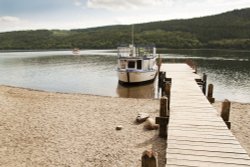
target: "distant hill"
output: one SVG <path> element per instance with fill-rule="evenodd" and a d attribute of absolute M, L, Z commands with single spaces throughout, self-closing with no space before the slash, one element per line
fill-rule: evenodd
<path fill-rule="evenodd" d="M 216 15 L 190 19 L 186 19 L 155 22 L 139 24 L 135 24 L 135 43 L 142 44 L 154 43 L 157 48 L 183 48 L 187 49 L 192 48 L 212 48 L 235 49 L 250 49 L 250 8 L 245 8 L 247 9 L 236 10 Z M 77 47 L 83 49 L 115 48 L 122 43 L 130 43 L 131 39 L 131 25 L 115 25 L 113 26 L 109 26 L 84 29 L 76 29 L 67 31 L 65 30 L 46 30 L 24 31 L 19 31 L 0 33 L 0 50 L 17 49 L 71 49 Z"/>

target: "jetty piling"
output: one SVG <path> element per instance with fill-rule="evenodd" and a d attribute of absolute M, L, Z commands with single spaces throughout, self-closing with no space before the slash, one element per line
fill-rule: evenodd
<path fill-rule="evenodd" d="M 213 84 L 209 84 L 208 87 L 207 98 L 210 103 L 214 103 L 215 102 L 215 98 L 213 98 L 213 88 L 214 88 Z"/>
<path fill-rule="evenodd" d="M 164 86 L 164 89 L 162 89 L 164 93 L 164 94 L 168 99 L 168 105 L 167 106 L 169 111 L 170 109 L 170 105 L 171 91 L 171 78 L 169 78 L 170 80 L 170 82 L 166 82 Z"/>
<path fill-rule="evenodd" d="M 201 89 L 202 89 L 203 85 L 203 83 L 202 79 L 198 78 L 196 79 L 195 80 L 197 84 L 198 84 Z"/>
<path fill-rule="evenodd" d="M 158 167 L 158 160 L 157 153 L 152 150 L 147 150 L 143 152 L 142 157 L 142 167 Z"/>
<path fill-rule="evenodd" d="M 231 102 L 227 99 L 225 99 L 222 103 L 221 116 L 228 128 L 229 130 L 231 127 L 231 122 L 229 120 L 230 114 Z"/>
<path fill-rule="evenodd" d="M 166 72 L 164 72 L 160 71 L 159 74 L 159 78 L 158 87 L 161 88 L 162 88 L 166 77 Z"/>
<path fill-rule="evenodd" d="M 206 95 L 206 91 L 207 81 L 207 76 L 204 72 L 203 75 L 203 77 L 202 82 L 203 80 L 202 91 L 205 96 Z"/>
<path fill-rule="evenodd" d="M 222 117 L 218 116 L 216 109 L 209 102 L 205 96 L 206 92 L 207 75 L 204 74 L 201 81 L 200 76 L 194 73 L 192 68 L 185 64 L 167 64 L 163 63 L 161 67 L 161 71 L 166 71 L 168 76 L 172 78 L 171 91 L 171 101 L 170 105 L 171 111 L 171 117 L 169 117 L 166 128 L 167 130 L 167 138 L 166 142 L 167 146 L 166 151 L 166 166 L 176 167 L 179 166 L 194 166 L 205 167 L 209 166 L 218 167 L 246 167 L 250 165 L 250 158 L 240 144 L 227 127 L 230 127 L 229 114 L 230 105 L 227 101 L 223 106 Z M 167 101 L 167 97 L 162 97 L 162 101 L 161 106 Z M 160 123 L 160 119 L 156 117 L 156 122 Z M 211 96 L 210 91 L 208 96 Z"/>
<path fill-rule="evenodd" d="M 197 74 L 197 66 L 195 64 L 194 69 L 195 70 L 194 73 Z"/>
<path fill-rule="evenodd" d="M 168 125 L 170 113 L 168 107 L 169 109 L 168 104 L 168 98 L 164 96 L 160 100 L 160 116 L 158 117 L 156 117 L 156 124 L 157 124 L 161 125 L 159 127 L 159 136 L 163 138 L 167 138 L 167 135 Z"/>
<path fill-rule="evenodd" d="M 166 80 L 164 79 L 162 83 L 161 92 L 161 97 L 166 96 L 165 88 L 166 84 Z"/>
<path fill-rule="evenodd" d="M 161 59 L 159 54 L 156 62 L 158 67 L 158 74 L 159 74 L 162 62 L 162 57 Z"/>

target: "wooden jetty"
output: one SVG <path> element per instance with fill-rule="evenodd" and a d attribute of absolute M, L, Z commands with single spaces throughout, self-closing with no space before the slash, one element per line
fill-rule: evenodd
<path fill-rule="evenodd" d="M 181 166 L 193 167 L 250 167 L 250 159 L 247 153 L 241 146 L 237 140 L 232 134 L 217 112 L 212 106 L 202 92 L 201 89 L 195 80 L 201 78 L 193 72 L 195 71 L 186 64 L 161 64 L 161 71 L 165 71 L 168 78 L 172 78 L 171 90 L 170 113 L 168 128 L 168 133 L 166 153 L 166 167 L 183 167 Z"/>

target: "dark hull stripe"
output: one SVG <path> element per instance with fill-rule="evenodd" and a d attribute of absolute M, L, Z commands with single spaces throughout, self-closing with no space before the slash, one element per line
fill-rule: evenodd
<path fill-rule="evenodd" d="M 157 72 L 155 75 L 153 79 L 141 82 L 130 82 L 129 79 L 129 75 L 127 72 L 128 82 L 124 82 L 119 80 L 119 84 L 123 85 L 124 86 L 135 86 L 142 85 L 150 83 L 152 83 L 155 79 L 157 75 Z"/>

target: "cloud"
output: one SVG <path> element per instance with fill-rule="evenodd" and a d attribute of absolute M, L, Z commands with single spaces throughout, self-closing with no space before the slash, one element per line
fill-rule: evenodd
<path fill-rule="evenodd" d="M 74 5 L 77 6 L 82 6 L 83 5 L 81 1 L 79 0 L 74 0 Z"/>
<path fill-rule="evenodd" d="M 116 11 L 119 10 L 125 10 L 138 9 L 142 8 L 155 6 L 160 4 L 167 0 L 88 0 L 87 3 L 87 7 L 92 8 L 98 8 L 110 10 Z"/>
<path fill-rule="evenodd" d="M 29 23 L 28 22 L 17 17 L 9 16 L 0 16 L 0 31 L 10 31 L 18 29 L 21 27 L 29 25 Z"/>
<path fill-rule="evenodd" d="M 20 19 L 16 17 L 8 16 L 0 16 L 0 22 L 1 24 L 10 23 L 16 23 L 20 21 Z"/>

